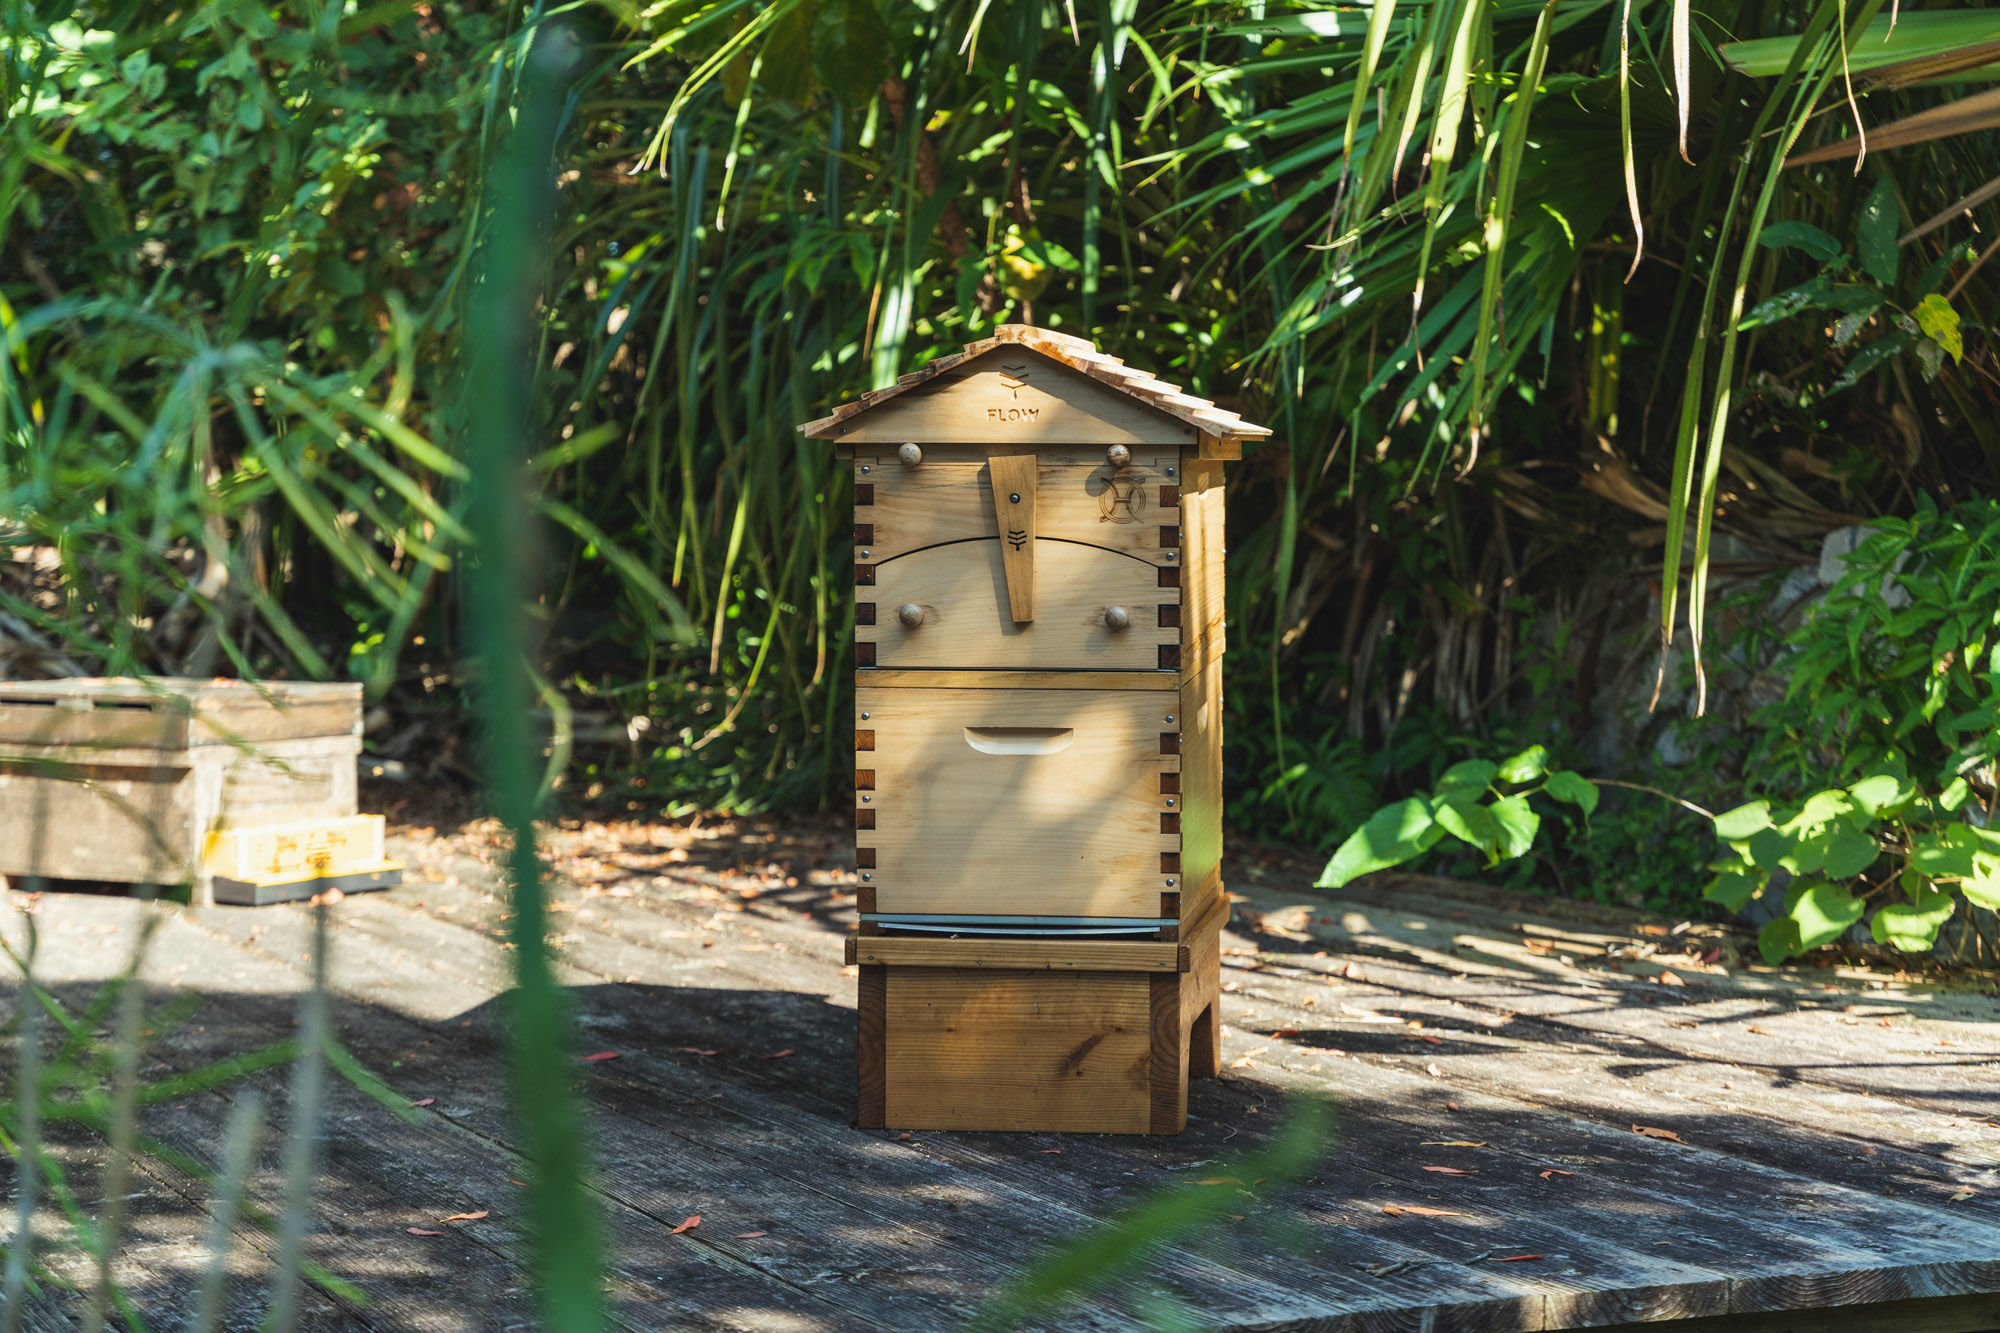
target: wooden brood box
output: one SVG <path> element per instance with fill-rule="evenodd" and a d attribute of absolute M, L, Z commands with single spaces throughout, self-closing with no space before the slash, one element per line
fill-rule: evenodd
<path fill-rule="evenodd" d="M 1214 1072 L 1188 1046 L 1213 1042 L 1217 936 L 1228 911 L 1220 873 L 1223 609 L 1223 464 L 1266 430 L 1129 368 L 1078 339 L 1020 325 L 996 334 L 802 428 L 852 460 L 855 490 L 857 712 L 855 814 L 860 893 L 862 1123 L 917 1128 L 1045 1128 L 1177 1132 L 1184 1118 L 1187 1071 Z"/>
<path fill-rule="evenodd" d="M 355 815 L 361 696 L 360 685 L 121 679 L 0 682 L 0 880 L 50 879 L 193 885 L 197 905 L 214 901 L 205 856 L 210 838 L 227 830 Z"/>

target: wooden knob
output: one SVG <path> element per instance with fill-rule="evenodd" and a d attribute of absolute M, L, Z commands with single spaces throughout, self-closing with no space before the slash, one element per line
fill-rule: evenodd
<path fill-rule="evenodd" d="M 924 617 L 924 612 L 922 607 L 916 604 L 905 604 L 900 607 L 897 613 L 900 623 L 907 628 L 914 629 L 922 624 Z"/>
<path fill-rule="evenodd" d="M 1125 467 L 1131 461 L 1131 453 L 1129 448 L 1121 444 L 1113 444 L 1107 448 L 1107 458 L 1109 463 L 1114 469 Z"/>
<path fill-rule="evenodd" d="M 1127 629 L 1130 624 L 1130 616 L 1127 610 L 1121 606 L 1108 606 L 1105 611 L 1104 622 L 1107 628 L 1113 631 L 1121 631 Z"/>
<path fill-rule="evenodd" d="M 906 466 L 915 466 L 921 463 L 923 458 L 923 453 L 920 447 L 914 443 L 906 443 L 899 448 L 898 455 L 901 462 Z"/>

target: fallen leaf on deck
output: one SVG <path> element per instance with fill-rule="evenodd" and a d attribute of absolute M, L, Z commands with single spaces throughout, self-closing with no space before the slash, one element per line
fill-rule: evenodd
<path fill-rule="evenodd" d="M 1412 1215 L 1446 1217 L 1470 1217 L 1474 1215 L 1468 1213 L 1409 1205 L 1385 1205 L 1382 1212 L 1392 1215 Z"/>
<path fill-rule="evenodd" d="M 1341 1002 L 1338 1006 L 1341 1012 L 1362 1022 L 1373 1023 L 1398 1023 L 1403 1021 L 1395 1017 Z"/>
<path fill-rule="evenodd" d="M 1459 1104 L 1448 1102 L 1446 1104 L 1446 1109 L 1451 1112 L 1456 1112 L 1460 1110 Z"/>
<path fill-rule="evenodd" d="M 1402 1035 L 1401 1040 L 1408 1041 L 1421 1041 L 1433 1044 L 1443 1044 L 1442 1039 L 1433 1035 L 1425 1033 L 1407 1033 Z"/>
<path fill-rule="evenodd" d="M 1421 1168 L 1427 1172 L 1457 1176 L 1477 1174 L 1477 1171 L 1439 1166 L 1426 1165 Z"/>
<path fill-rule="evenodd" d="M 714 1056 L 720 1053 L 719 1049 L 705 1049 L 686 1046 L 673 1048 L 676 1052 L 691 1053 L 700 1056 Z"/>
<path fill-rule="evenodd" d="M 1040 1153 L 1045 1154 L 1059 1154 L 1064 1150 L 1055 1148 L 1039 1150 Z"/>
<path fill-rule="evenodd" d="M 621 1058 L 620 1053 L 613 1051 L 602 1051 L 581 1057 L 581 1062 L 599 1062 L 613 1060 Z"/>
<path fill-rule="evenodd" d="M 1351 980 L 1358 980 L 1362 979 L 1352 962 L 1348 962 L 1339 970 L 1338 975 Z"/>
<path fill-rule="evenodd" d="M 1977 1191 L 1970 1188 L 1961 1188 L 1950 1196 L 1947 1202 L 1956 1203 L 1976 1196 Z"/>
<path fill-rule="evenodd" d="M 1433 1062 L 1426 1065 L 1425 1069 L 1427 1073 L 1434 1077 L 1442 1077 L 1441 1069 Z"/>
<path fill-rule="evenodd" d="M 489 1210 L 482 1210 L 474 1212 L 452 1214 L 439 1220 L 443 1222 L 474 1221 L 483 1219 L 489 1216 Z"/>
<path fill-rule="evenodd" d="M 1670 1130 L 1633 1124 L 1632 1132 L 1648 1137 L 1668 1140 L 1680 1143 L 1686 1143 L 1679 1134 Z"/>
<path fill-rule="evenodd" d="M 765 1055 L 763 1058 L 768 1059 L 776 1059 L 788 1057 L 796 1054 L 793 1049 L 787 1048 L 787 1049 Z"/>
<path fill-rule="evenodd" d="M 1547 1259 L 1547 1254 L 1525 1254 L 1523 1255 L 1499 1256 L 1494 1258 L 1493 1262 L 1511 1262 Z"/>
<path fill-rule="evenodd" d="M 746 1239 L 762 1238 L 770 1234 L 766 1231 L 752 1231 L 754 1232 L 738 1233 L 730 1238 L 739 1240 Z"/>
<path fill-rule="evenodd" d="M 1765 1035 L 1769 1035 L 1766 1030 L 1760 1026 L 1754 1025 L 1750 1025 L 1745 1028 L 1747 1032 Z"/>
<path fill-rule="evenodd" d="M 1233 981 L 1222 984 L 1221 990 L 1225 992 L 1232 993 L 1236 992 L 1241 989 L 1239 983 Z"/>
<path fill-rule="evenodd" d="M 1297 1037 L 1301 1035 L 1300 1031 L 1294 1027 L 1287 1026 L 1272 1031 L 1269 1035 L 1273 1038 Z"/>
<path fill-rule="evenodd" d="M 410 1106 L 418 1108 L 427 1107 L 435 1104 L 438 1099 L 434 1097 L 429 1097 L 410 1102 Z"/>
<path fill-rule="evenodd" d="M 1937 1044 L 1941 1046 L 1956 1046 L 1957 1043 L 1944 1039 L 1939 1039 Z"/>
<path fill-rule="evenodd" d="M 702 1223 L 701 1215 L 693 1215 L 688 1217 L 680 1224 L 670 1230 L 669 1235 L 678 1235 L 698 1227 Z"/>
<path fill-rule="evenodd" d="M 1555 1169 L 1548 1169 L 1540 1172 L 1540 1178 L 1545 1179 L 1558 1175 L 1570 1176 L 1575 1174 L 1567 1170 Z"/>
<path fill-rule="evenodd" d="M 1194 1182 L 1197 1186 L 1212 1186 L 1224 1184 L 1232 1184 L 1241 1185 L 1245 1183 L 1239 1178 L 1232 1176 L 1228 1177 L 1213 1177 Z"/>
<path fill-rule="evenodd" d="M 1682 978 L 1670 971 L 1663 970 L 1656 979 L 1659 984 L 1671 986 L 1683 986 L 1687 984 Z"/>
<path fill-rule="evenodd" d="M 1469 1141 L 1458 1140 L 1454 1141 L 1424 1141 L 1418 1146 L 1447 1146 L 1476 1148 L 1488 1146 L 1485 1141 Z"/>
<path fill-rule="evenodd" d="M 1245 1056 L 1227 1065 L 1231 1069 L 1240 1069 L 1252 1067 L 1254 1062 L 1250 1056 Z"/>
<path fill-rule="evenodd" d="M 435 1237 L 447 1235 L 449 1233 L 438 1230 L 432 1230 L 415 1227 L 406 1228 L 406 1233 L 414 1236 Z"/>
<path fill-rule="evenodd" d="M 1712 949 L 1701 957 L 1701 962 L 1707 965 L 1713 965 L 1721 959 L 1723 951 L 1719 946 Z"/>
<path fill-rule="evenodd" d="M 1303 1047 L 1300 1052 L 1307 1055 L 1315 1055 L 1339 1057 L 1344 1058 L 1347 1054 L 1342 1050 L 1335 1048 L 1323 1048 Z"/>

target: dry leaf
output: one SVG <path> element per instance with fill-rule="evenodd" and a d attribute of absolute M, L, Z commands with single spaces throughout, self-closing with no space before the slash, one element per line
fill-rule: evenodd
<path fill-rule="evenodd" d="M 898 1137 L 899 1141 L 907 1141 L 912 1138 L 912 1134 L 906 1131 L 899 1133 Z"/>
<path fill-rule="evenodd" d="M 481 1210 L 474 1212 L 453 1214 L 443 1218 L 439 1221 L 446 1222 L 474 1221 L 483 1219 L 489 1216 L 489 1210 Z"/>
<path fill-rule="evenodd" d="M 1457 1112 L 1461 1109 L 1458 1104 L 1451 1102 L 1446 1102 L 1446 1109 L 1451 1112 Z"/>
<path fill-rule="evenodd" d="M 1547 1258 L 1547 1254 L 1525 1254 L 1521 1255 L 1499 1256 L 1494 1258 L 1493 1262 L 1511 1262 L 1537 1260 Z"/>
<path fill-rule="evenodd" d="M 771 1053 L 764 1056 L 765 1059 L 776 1059 L 788 1057 L 796 1054 L 793 1049 L 787 1048 L 787 1049 Z"/>
<path fill-rule="evenodd" d="M 1341 1012 L 1359 1021 L 1369 1023 L 1398 1023 L 1402 1021 L 1390 1015 L 1385 1015 L 1374 1011 L 1350 1005 L 1343 1002 L 1338 1005 Z"/>
<path fill-rule="evenodd" d="M 1668 1140 L 1679 1143 L 1686 1143 L 1677 1132 L 1665 1129 L 1635 1124 L 1631 1126 L 1633 1132 L 1647 1137 Z"/>
<path fill-rule="evenodd" d="M 1269 1035 L 1273 1038 L 1282 1038 L 1297 1037 L 1301 1035 L 1300 1031 L 1294 1027 L 1286 1026 L 1272 1031 Z"/>
<path fill-rule="evenodd" d="M 1243 1181 L 1239 1178 L 1231 1176 L 1229 1177 L 1213 1177 L 1194 1182 L 1197 1186 L 1211 1186 L 1229 1184 L 1243 1185 Z"/>
<path fill-rule="evenodd" d="M 1221 990 L 1227 993 L 1234 993 L 1240 990 L 1240 984 L 1234 981 L 1230 981 L 1222 985 Z"/>
<path fill-rule="evenodd" d="M 676 1052 L 695 1054 L 699 1056 L 714 1056 L 720 1053 L 720 1049 L 705 1049 L 688 1046 L 674 1047 Z"/>
<path fill-rule="evenodd" d="M 434 1097 L 429 1097 L 410 1102 L 410 1106 L 418 1108 L 427 1107 L 434 1105 L 438 1099 Z"/>
<path fill-rule="evenodd" d="M 739 1233 L 735 1234 L 730 1238 L 739 1240 L 761 1238 L 770 1234 L 766 1231 L 751 1231 L 753 1232 Z"/>
<path fill-rule="evenodd" d="M 1040 1153 L 1045 1154 L 1059 1154 L 1064 1150 L 1056 1148 L 1047 1149 L 1039 1150 Z"/>
<path fill-rule="evenodd" d="M 1229 1064 L 1228 1068 L 1233 1069 L 1240 1069 L 1252 1067 L 1254 1062 L 1250 1056 L 1245 1056 Z"/>
<path fill-rule="evenodd" d="M 1682 978 L 1670 971 L 1663 970 L 1656 979 L 1659 984 L 1671 986 L 1683 986 L 1687 984 Z"/>
<path fill-rule="evenodd" d="M 1488 1146 L 1485 1141 L 1469 1141 L 1458 1140 L 1454 1141 L 1424 1141 L 1418 1146 L 1447 1146 L 1477 1148 Z"/>
<path fill-rule="evenodd" d="M 1428 1074 L 1434 1077 L 1442 1077 L 1441 1071 L 1434 1061 L 1426 1065 L 1425 1069 Z"/>
<path fill-rule="evenodd" d="M 1970 1188 L 1961 1188 L 1950 1196 L 1947 1202 L 1956 1203 L 1976 1196 L 1977 1191 Z"/>
<path fill-rule="evenodd" d="M 1868 1155 L 1879 1155 L 1876 1149 L 1872 1147 L 1864 1147 L 1863 1152 Z"/>
<path fill-rule="evenodd" d="M 613 1051 L 602 1051 L 581 1057 L 581 1062 L 602 1062 L 621 1058 L 620 1053 Z"/>
<path fill-rule="evenodd" d="M 1410 1205 L 1385 1205 L 1382 1212 L 1392 1215 L 1401 1215 L 1406 1214 L 1424 1216 L 1447 1217 L 1470 1217 L 1474 1215 L 1468 1213 Z"/>
<path fill-rule="evenodd" d="M 435 1237 L 447 1235 L 445 1231 L 425 1229 L 413 1226 L 406 1228 L 406 1233 L 414 1236 Z"/>
<path fill-rule="evenodd" d="M 701 1215 L 691 1215 L 678 1225 L 670 1230 L 669 1235 L 677 1235 L 693 1230 L 701 1224 L 702 1220 Z"/>
<path fill-rule="evenodd" d="M 1957 1043 L 1944 1039 L 1939 1039 L 1937 1044 L 1941 1046 L 1956 1046 Z"/>
<path fill-rule="evenodd" d="M 1748 1025 L 1745 1030 L 1751 1033 L 1755 1033 L 1763 1035 L 1769 1035 L 1765 1028 L 1755 1025 Z"/>
<path fill-rule="evenodd" d="M 1421 1168 L 1427 1172 L 1457 1176 L 1462 1176 L 1479 1173 L 1477 1171 L 1439 1166 L 1427 1165 Z"/>
<path fill-rule="evenodd" d="M 1443 1044 L 1442 1039 L 1433 1035 L 1425 1033 L 1405 1033 L 1400 1039 L 1406 1041 L 1421 1041 L 1433 1044 Z"/>
<path fill-rule="evenodd" d="M 1548 1169 L 1540 1172 L 1540 1178 L 1545 1179 L 1558 1175 L 1570 1176 L 1575 1174 L 1567 1170 L 1555 1169 Z"/>

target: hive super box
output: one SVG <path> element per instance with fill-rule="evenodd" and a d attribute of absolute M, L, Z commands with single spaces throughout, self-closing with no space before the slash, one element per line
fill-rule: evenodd
<path fill-rule="evenodd" d="M 356 811 L 356 759 L 360 750 L 360 685 L 179 680 L 158 678 L 0 682 L 0 881 L 39 877 L 152 884 L 193 883 L 196 904 L 216 901 L 216 876 L 207 861 L 213 839 L 232 830 L 351 819 Z M 234 900 L 225 884 L 223 900 L 262 903 L 291 896 L 266 884 Z M 374 881 L 348 883 L 350 889 L 389 883 L 378 865 Z"/>
<path fill-rule="evenodd" d="M 994 335 L 800 429 L 852 459 L 855 493 L 857 692 L 855 810 L 861 924 L 849 957 L 859 968 L 860 1122 L 871 1127 L 1176 1132 L 1185 1125 L 1187 1076 L 1215 1073 L 1218 934 L 1229 913 L 1221 878 L 1221 661 L 1223 650 L 1223 463 L 1269 431 L 1126 366 L 1080 339 L 1026 326 L 1001 326 Z"/>

